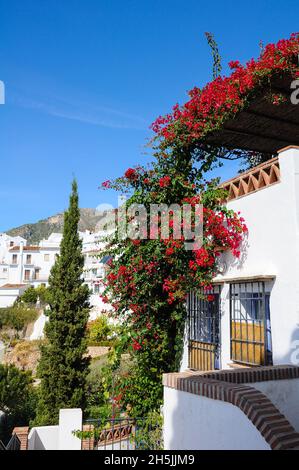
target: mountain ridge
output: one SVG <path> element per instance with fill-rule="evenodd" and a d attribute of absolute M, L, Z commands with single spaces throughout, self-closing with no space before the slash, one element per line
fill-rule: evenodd
<path fill-rule="evenodd" d="M 64 212 L 61 212 L 44 219 L 42 219 L 34 223 L 24 224 L 18 227 L 13 228 L 5 232 L 6 233 L 11 236 L 20 236 L 26 239 L 29 244 L 38 244 L 43 238 L 48 238 L 51 233 L 55 232 L 62 233 L 63 229 Z M 88 230 L 94 232 L 97 224 L 103 216 L 103 213 L 97 211 L 91 208 L 81 208 L 80 213 L 79 230 L 84 231 Z"/>

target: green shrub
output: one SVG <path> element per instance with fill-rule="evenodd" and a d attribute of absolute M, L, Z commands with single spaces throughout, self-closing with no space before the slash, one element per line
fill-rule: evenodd
<path fill-rule="evenodd" d="M 142 420 L 137 419 L 137 423 L 135 437 L 135 442 L 137 450 L 163 450 L 163 417 L 159 411 L 152 411 Z"/>
<path fill-rule="evenodd" d="M 17 331 L 18 332 L 20 331 L 31 322 L 35 321 L 38 315 L 36 309 L 29 307 L 25 305 L 17 304 L 11 307 L 0 309 L 0 328 L 7 327 Z"/>
<path fill-rule="evenodd" d="M 50 302 L 50 298 L 49 289 L 44 286 L 40 285 L 42 286 L 35 287 L 31 286 L 18 298 L 17 302 L 19 303 L 21 302 L 29 304 L 36 304 L 37 300 L 39 299 L 41 303 L 46 304 Z"/>
<path fill-rule="evenodd" d="M 28 372 L 21 371 L 12 365 L 0 365 L 0 410 L 4 412 L 4 417 L 2 420 L 0 428 L 0 439 L 6 442 L 9 438 L 14 427 L 19 426 L 29 425 L 30 420 L 34 418 L 37 399 L 37 394 L 32 384 L 32 375 Z"/>
<path fill-rule="evenodd" d="M 108 320 L 105 316 L 101 316 L 96 319 L 88 323 L 87 327 L 88 331 L 88 335 L 89 345 L 91 345 L 91 343 L 98 343 L 102 342 L 109 341 L 114 332 L 113 326 L 109 324 Z"/>

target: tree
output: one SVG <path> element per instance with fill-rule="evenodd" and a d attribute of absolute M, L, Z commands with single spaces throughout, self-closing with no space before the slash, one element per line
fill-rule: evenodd
<path fill-rule="evenodd" d="M 52 269 L 49 280 L 50 308 L 47 314 L 49 318 L 45 328 L 46 344 L 41 347 L 41 357 L 38 369 L 38 374 L 41 378 L 40 395 L 38 406 L 36 424 L 51 424 L 58 422 L 59 409 L 79 407 L 84 409 L 86 400 L 85 394 L 89 360 L 86 356 L 87 347 L 86 334 L 86 328 L 90 308 L 88 300 L 89 296 L 89 290 L 82 278 L 84 259 L 82 252 L 82 243 L 78 233 L 78 226 L 80 215 L 78 204 L 77 182 L 73 181 L 69 207 L 64 216 L 64 223 L 63 236 L 60 255 Z"/>
<path fill-rule="evenodd" d="M 18 303 L 36 304 L 38 300 L 43 304 L 45 304 L 49 303 L 50 299 L 49 298 L 49 293 L 47 287 L 41 285 L 37 287 L 30 286 L 17 300 Z"/>
<path fill-rule="evenodd" d="M 178 371 L 182 355 L 183 338 L 186 315 L 185 297 L 191 289 L 202 289 L 207 302 L 213 300 L 210 294 L 211 283 L 217 272 L 217 259 L 225 250 L 238 258 L 240 254 L 240 247 L 247 229 L 243 219 L 235 212 L 226 208 L 222 201 L 226 198 L 226 192 L 217 187 L 217 181 L 205 182 L 205 174 L 211 167 L 199 168 L 191 150 L 174 148 L 166 152 L 162 143 L 155 153 L 156 161 L 149 167 L 129 168 L 122 177 L 113 182 L 104 182 L 105 186 L 129 192 L 130 196 L 121 209 L 126 227 L 141 228 L 140 233 L 130 238 L 130 230 L 127 238 L 119 239 L 117 231 L 109 237 L 109 244 L 102 255 L 109 255 L 111 259 L 102 301 L 111 303 L 116 319 L 126 327 L 129 346 L 132 358 L 132 367 L 127 376 L 115 384 L 116 395 L 120 396 L 123 409 L 129 408 L 132 416 L 144 416 L 154 409 L 158 411 L 163 399 L 162 373 Z M 195 242 L 192 249 L 186 249 L 184 233 L 177 237 L 174 232 L 175 220 L 174 213 L 163 222 L 162 214 L 153 219 L 157 225 L 151 223 L 151 207 L 164 204 L 167 208 L 176 203 L 182 213 L 183 206 L 193 210 L 193 227 L 196 223 L 195 215 L 202 203 L 202 246 Z M 169 229 L 166 237 L 162 237 L 162 226 Z M 187 220 L 180 220 L 179 227 L 187 225 Z M 138 212 L 138 216 L 132 215 L 131 207 Z M 121 343 L 119 353 L 123 352 Z M 127 345 L 124 337 L 123 345 Z"/>
<path fill-rule="evenodd" d="M 30 323 L 35 321 L 38 314 L 36 309 L 20 304 L 16 304 L 6 308 L 0 309 L 0 331 L 1 329 L 0 335 L 3 336 L 3 333 L 11 339 L 14 337 L 19 337 L 20 332 Z"/>
<path fill-rule="evenodd" d="M 21 371 L 12 365 L 0 365 L 0 410 L 5 414 L 1 416 L 0 431 L 0 439 L 6 442 L 9 438 L 14 427 L 28 425 L 30 420 L 34 417 L 34 412 L 36 404 L 36 393 L 33 387 L 31 373 L 27 372 Z"/>

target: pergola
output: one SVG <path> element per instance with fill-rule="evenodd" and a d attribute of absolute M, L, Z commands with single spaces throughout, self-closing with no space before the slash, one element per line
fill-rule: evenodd
<path fill-rule="evenodd" d="M 295 90 L 291 88 L 291 84 L 294 79 L 289 75 L 273 78 L 266 87 L 261 88 L 255 95 L 248 107 L 236 114 L 234 118 L 226 121 L 220 130 L 208 134 L 205 138 L 205 142 L 214 146 L 224 147 L 228 149 L 239 149 L 247 151 L 255 151 L 266 154 L 275 155 L 278 150 L 289 145 L 299 145 L 299 105 L 292 104 L 291 99 L 291 93 Z M 268 93 L 279 94 L 285 97 L 286 101 L 278 105 L 274 105 L 267 99 Z"/>

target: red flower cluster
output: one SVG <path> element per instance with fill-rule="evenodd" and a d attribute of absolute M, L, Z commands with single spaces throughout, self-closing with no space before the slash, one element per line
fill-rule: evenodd
<path fill-rule="evenodd" d="M 201 90 L 196 87 L 189 92 L 191 99 L 181 107 L 175 105 L 172 113 L 157 119 L 151 128 L 169 143 L 173 142 L 178 135 L 180 140 L 188 143 L 203 138 L 207 133 L 220 127 L 224 120 L 234 115 L 244 107 L 249 93 L 263 84 L 266 77 L 270 77 L 281 71 L 291 73 L 295 78 L 298 74 L 299 33 L 293 33 L 289 39 L 280 41 L 276 44 L 268 44 L 265 48 L 258 60 L 251 59 L 244 67 L 237 61 L 230 62 L 230 67 L 234 70 L 229 77 L 218 77 L 207 85 Z"/>
<path fill-rule="evenodd" d="M 195 261 L 190 260 L 189 265 L 190 269 L 194 270 L 195 271 L 199 267 L 211 267 L 214 265 L 215 261 L 215 256 L 212 255 L 206 248 L 202 247 L 201 248 L 195 251 Z"/>
<path fill-rule="evenodd" d="M 141 345 L 137 340 L 133 339 L 133 343 L 132 346 L 135 351 L 137 351 L 141 349 L 142 347 Z"/>
<path fill-rule="evenodd" d="M 170 176 L 165 176 L 161 178 L 160 178 L 159 182 L 159 186 L 162 188 L 166 187 L 170 185 L 171 180 Z"/>
<path fill-rule="evenodd" d="M 102 187 L 106 189 L 109 189 L 111 185 L 111 183 L 108 179 L 106 182 L 105 180 L 102 184 Z"/>
<path fill-rule="evenodd" d="M 182 288 L 183 284 L 185 280 L 183 276 L 181 276 L 176 279 L 166 278 L 165 280 L 164 278 L 163 289 L 166 293 L 167 292 L 168 296 L 167 300 L 168 304 L 172 304 L 176 301 L 181 301 L 185 298 L 185 294 L 183 289 Z"/>
<path fill-rule="evenodd" d="M 136 170 L 131 168 L 128 168 L 125 173 L 125 177 L 129 180 L 132 181 L 136 180 L 138 175 Z"/>

